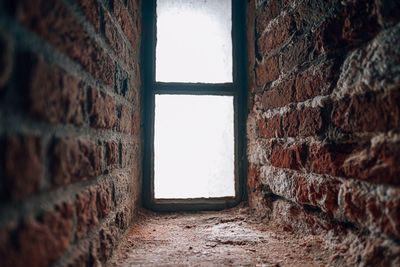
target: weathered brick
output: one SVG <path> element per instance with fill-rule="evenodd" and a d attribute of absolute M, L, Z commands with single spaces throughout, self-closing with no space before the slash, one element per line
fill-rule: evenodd
<path fill-rule="evenodd" d="M 120 147 L 121 151 L 120 150 L 121 160 L 121 164 L 123 168 L 128 167 L 133 167 L 133 164 L 135 164 L 135 160 L 137 157 L 138 150 L 137 146 L 133 143 L 122 143 Z"/>
<path fill-rule="evenodd" d="M 73 222 L 73 207 L 71 203 L 64 203 L 56 206 L 54 210 L 46 212 L 37 219 L 29 218 L 24 220 L 21 226 L 0 230 L 0 239 L 0 255 L 3 266 L 34 266 L 32 267 L 48 266 L 62 255 L 69 246 Z"/>
<path fill-rule="evenodd" d="M 260 171 L 256 166 L 252 165 L 250 165 L 248 169 L 247 181 L 248 187 L 249 185 L 250 190 L 254 190 L 261 189 Z"/>
<path fill-rule="evenodd" d="M 380 28 L 377 21 L 376 7 L 373 0 L 367 0 L 365 1 L 356 1 L 350 2 L 341 8 L 330 18 L 320 24 L 316 30 L 314 30 L 313 35 L 314 45 L 316 49 L 323 53 L 331 51 L 348 46 L 354 45 L 370 39 L 377 34 Z"/>
<path fill-rule="evenodd" d="M 38 137 L 31 135 L 26 136 L 8 136 L 5 143 L 4 160 L 5 177 L 3 182 L 5 191 L 3 197 L 9 200 L 20 200 L 39 191 L 43 176 L 44 170 L 42 163 L 43 159 L 43 150 L 41 141 Z"/>
<path fill-rule="evenodd" d="M 55 187 L 88 179 L 100 174 L 101 173 L 102 157 L 100 146 L 91 140 L 83 139 L 74 140 L 70 139 L 57 139 L 52 149 L 51 167 L 52 181 L 53 188 Z"/>
<path fill-rule="evenodd" d="M 302 176 L 297 176 L 294 180 L 294 198 L 297 203 L 302 205 L 304 204 L 311 205 L 316 207 L 320 207 L 324 212 L 334 215 L 339 213 L 338 208 L 338 196 L 340 188 L 340 182 L 328 179 L 322 181 L 320 180 L 312 179 Z"/>
<path fill-rule="evenodd" d="M 97 194 L 96 204 L 99 218 L 103 218 L 109 214 L 111 210 L 111 192 L 110 185 L 107 183 L 103 183 L 101 184 L 96 186 Z"/>
<path fill-rule="evenodd" d="M 268 119 L 261 119 L 257 121 L 257 123 L 259 131 L 259 136 L 262 137 L 269 138 L 280 137 L 283 135 L 281 125 L 281 119 L 280 115 L 276 115 Z"/>
<path fill-rule="evenodd" d="M 100 8 L 98 4 L 97 0 L 78 0 L 78 3 L 81 9 L 87 18 L 92 24 L 98 33 L 100 30 Z"/>
<path fill-rule="evenodd" d="M 97 128 L 112 129 L 115 125 L 117 121 L 117 113 L 115 100 L 110 95 L 95 89 L 91 88 L 89 93 L 89 97 L 91 105 L 90 112 L 89 111 L 90 119 L 90 123 L 91 127 Z"/>
<path fill-rule="evenodd" d="M 134 29 L 132 25 L 131 18 L 127 9 L 120 0 L 115 0 L 114 3 L 114 15 L 121 27 L 124 33 L 132 45 L 136 52 L 138 52 L 140 43 L 139 42 L 139 38 L 138 34 Z"/>
<path fill-rule="evenodd" d="M 118 233 L 114 227 L 105 227 L 100 230 L 99 235 L 99 245 L 97 250 L 97 254 L 101 262 L 106 262 L 112 255 L 113 249 L 117 246 L 118 242 Z"/>
<path fill-rule="evenodd" d="M 104 17 L 104 33 L 105 39 L 108 45 L 113 49 L 116 54 L 121 60 L 125 60 L 126 56 L 126 48 L 124 42 L 124 41 L 117 28 L 111 19 L 111 18 L 108 12 L 105 12 Z"/>
<path fill-rule="evenodd" d="M 139 134 L 140 128 L 140 114 L 137 112 L 133 112 L 132 119 L 132 128 L 131 133 L 132 135 L 136 135 Z"/>
<path fill-rule="evenodd" d="M 262 102 L 263 106 L 266 110 L 284 106 L 290 103 L 295 101 L 295 93 L 294 82 L 295 82 L 294 78 L 290 78 L 287 80 L 283 81 L 277 85 L 273 87 L 270 88 L 263 93 L 262 98 Z"/>
<path fill-rule="evenodd" d="M 79 62 L 83 67 L 87 71 L 97 79 L 108 85 L 113 85 L 113 80 L 114 62 L 106 53 L 89 35 L 71 12 L 62 1 L 58 0 L 50 2 L 45 0 L 34 1 L 26 0 L 20 1 L 18 13 L 18 20 L 24 25 L 48 41 L 59 50 L 65 53 L 71 58 Z"/>
<path fill-rule="evenodd" d="M 331 118 L 332 122 L 343 131 L 348 132 L 370 132 L 381 131 L 400 130 L 400 90 L 396 89 L 388 92 L 384 92 L 380 91 L 376 92 L 368 92 L 364 94 L 351 96 L 334 103 Z"/>
<path fill-rule="evenodd" d="M 72 123 L 76 125 L 80 125 L 84 123 L 85 98 L 85 85 L 76 78 L 66 73 L 57 67 L 49 65 L 41 60 L 37 60 L 32 67 L 29 80 L 27 86 L 28 102 L 27 109 L 29 114 L 34 117 L 51 123 Z"/>
<path fill-rule="evenodd" d="M 132 131 L 133 120 L 132 115 L 132 109 L 124 105 L 123 105 L 119 107 L 120 118 L 119 119 L 119 123 L 118 127 L 119 131 L 126 133 L 131 133 Z"/>
<path fill-rule="evenodd" d="M 284 16 L 280 17 L 276 23 L 274 23 L 272 27 L 260 37 L 257 41 L 257 53 L 263 57 L 273 50 L 279 46 L 289 38 L 295 29 L 295 24 L 293 19 L 291 15 L 286 13 Z"/>
<path fill-rule="evenodd" d="M 400 167 L 398 163 L 400 160 L 400 142 L 380 142 L 355 151 L 347 157 L 342 166 L 343 174 L 345 177 L 354 178 L 380 184 L 385 184 L 400 185 Z"/>
<path fill-rule="evenodd" d="M 312 42 L 312 36 L 309 34 L 305 34 L 292 39 L 290 43 L 283 48 L 281 53 L 282 57 L 282 70 L 288 73 L 294 70 L 298 69 L 306 63 L 314 59 L 316 55 L 315 53 L 315 49 Z"/>
<path fill-rule="evenodd" d="M 256 19 L 256 32 L 258 36 L 260 36 L 269 22 L 277 16 L 278 16 L 281 10 L 281 5 L 280 0 L 271 0 L 266 3 L 261 9 Z"/>
<path fill-rule="evenodd" d="M 257 86 L 263 86 L 267 83 L 271 82 L 275 80 L 279 77 L 280 73 L 279 61 L 277 56 L 274 56 L 267 59 L 264 59 L 263 63 L 257 63 L 256 66 L 255 70 L 256 76 L 256 82 Z"/>
<path fill-rule="evenodd" d="M 306 164 L 306 168 L 311 171 L 316 173 L 327 174 L 334 176 L 343 176 L 344 174 L 342 168 L 344 162 L 354 149 L 354 144 L 316 144 L 310 146 L 308 152 L 308 161 Z"/>
<path fill-rule="evenodd" d="M 0 30 L 0 95 L 2 95 L 2 92 L 10 77 L 13 66 L 13 58 L 12 60 L 13 52 L 13 48 L 10 41 L 8 36 L 6 36 L 4 32 Z"/>
<path fill-rule="evenodd" d="M 306 160 L 307 152 L 307 147 L 303 144 L 296 144 L 288 146 L 284 146 L 284 144 L 277 142 L 273 142 L 271 148 L 271 152 L 270 159 L 271 165 L 276 167 L 293 169 L 298 170 L 303 168 Z"/>
<path fill-rule="evenodd" d="M 322 116 L 322 112 L 321 108 L 305 108 L 298 110 L 293 110 L 287 113 L 283 116 L 282 123 L 282 127 L 284 136 L 294 137 L 299 136 L 314 136 L 322 133 L 324 128 Z"/>
<path fill-rule="evenodd" d="M 94 185 L 76 196 L 76 211 L 77 221 L 76 230 L 75 234 L 78 239 L 83 237 L 90 229 L 98 223 L 97 197 L 97 191 Z"/>
<path fill-rule="evenodd" d="M 111 167 L 112 168 L 116 167 L 116 166 L 119 161 L 119 148 L 117 143 L 113 141 L 109 141 L 108 143 L 107 141 L 105 145 L 106 149 L 106 158 L 107 166 Z"/>
<path fill-rule="evenodd" d="M 127 6 L 129 13 L 131 16 L 132 20 L 138 34 L 140 35 L 141 33 L 141 18 L 140 14 L 141 6 L 141 0 L 127 0 Z"/>
<path fill-rule="evenodd" d="M 295 98 L 297 102 L 305 101 L 306 100 L 319 95 L 326 95 L 332 92 L 333 88 L 337 81 L 339 74 L 339 72 L 335 65 L 335 61 L 326 61 L 301 73 L 296 76 L 295 85 Z"/>

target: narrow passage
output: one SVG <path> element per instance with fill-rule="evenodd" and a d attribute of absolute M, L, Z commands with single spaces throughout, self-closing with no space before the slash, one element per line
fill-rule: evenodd
<path fill-rule="evenodd" d="M 109 265 L 114 266 L 326 266 L 332 254 L 324 245 L 323 236 L 303 235 L 297 235 L 273 225 L 251 217 L 248 208 L 243 205 L 232 209 L 222 211 L 183 213 L 154 213 L 146 211 L 141 212 L 140 218 L 129 231 L 126 238 L 114 255 Z"/>

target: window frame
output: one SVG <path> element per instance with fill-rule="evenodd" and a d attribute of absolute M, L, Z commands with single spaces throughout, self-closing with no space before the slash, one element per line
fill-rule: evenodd
<path fill-rule="evenodd" d="M 232 0 L 232 65 L 233 83 L 193 83 L 171 82 L 156 82 L 155 77 L 156 33 L 156 0 L 142 1 L 142 71 L 144 94 L 144 128 L 143 175 L 142 200 L 144 207 L 157 211 L 200 210 L 217 210 L 232 207 L 247 198 L 245 187 L 245 175 L 247 170 L 246 157 L 245 130 L 246 112 L 247 108 L 245 99 L 247 95 L 246 90 L 247 78 L 246 63 L 246 20 L 245 14 L 247 6 L 246 1 L 240 0 Z M 154 135 L 155 101 L 155 94 L 198 95 L 217 95 L 234 97 L 234 128 L 235 174 L 235 197 L 202 198 L 184 199 L 154 199 Z"/>

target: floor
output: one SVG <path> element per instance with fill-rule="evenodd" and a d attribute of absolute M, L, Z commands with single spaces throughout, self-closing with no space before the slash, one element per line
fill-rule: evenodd
<path fill-rule="evenodd" d="M 298 235 L 280 229 L 249 216 L 248 208 L 241 206 L 230 210 L 207 212 L 158 214 L 149 212 L 142 212 L 138 221 L 129 231 L 127 237 L 111 259 L 110 266 L 326 266 L 331 256 L 330 251 L 324 248 L 322 237 Z"/>

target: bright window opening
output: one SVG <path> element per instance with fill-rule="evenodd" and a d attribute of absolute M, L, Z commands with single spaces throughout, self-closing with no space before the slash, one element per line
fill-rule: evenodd
<path fill-rule="evenodd" d="M 156 95 L 155 104 L 154 164 L 154 197 L 158 199 L 201 198 L 235 196 L 234 165 L 234 115 L 233 96 L 161 95 Z"/>
<path fill-rule="evenodd" d="M 221 83 L 232 82 L 232 40 L 231 33 L 232 29 L 231 6 L 231 0 L 157 0 L 157 33 L 156 56 L 156 81 L 165 82 L 186 82 Z"/>

